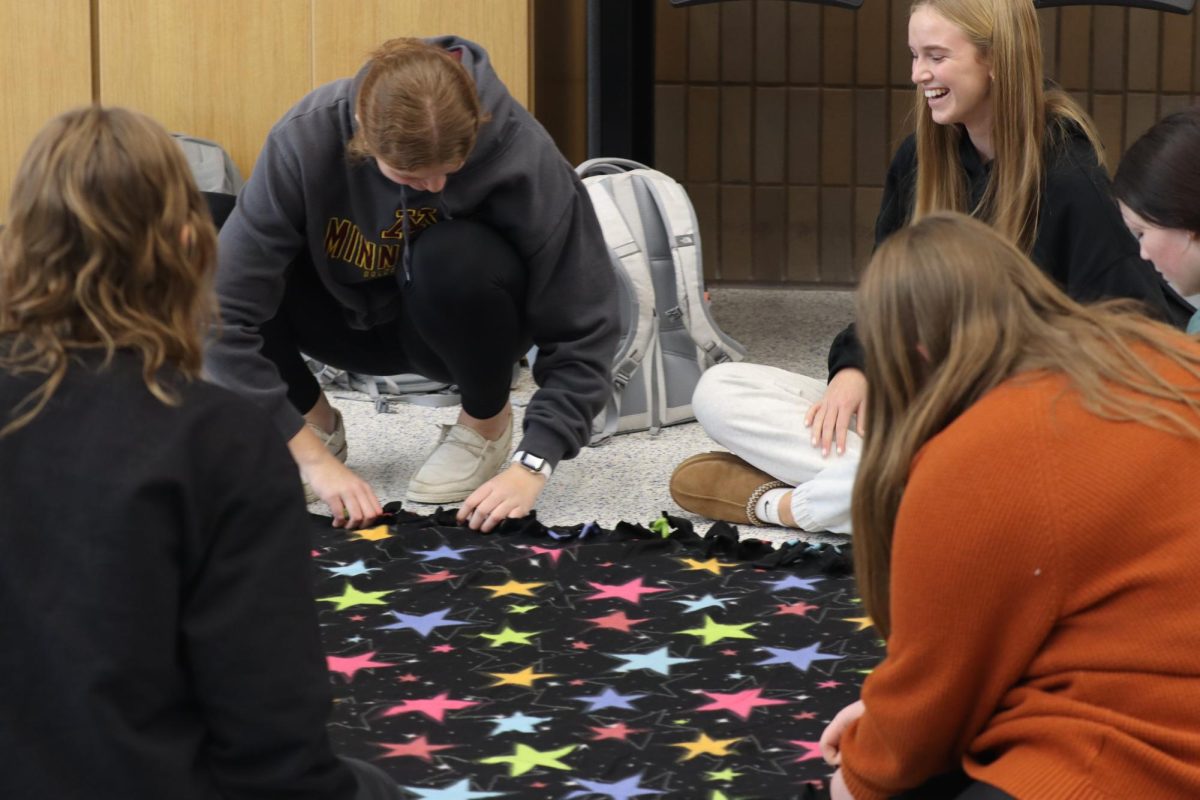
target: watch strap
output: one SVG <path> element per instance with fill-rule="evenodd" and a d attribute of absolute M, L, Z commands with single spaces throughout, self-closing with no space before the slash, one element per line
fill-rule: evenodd
<path fill-rule="evenodd" d="M 554 470 L 546 459 L 526 451 L 520 450 L 513 455 L 512 463 L 517 464 L 530 471 L 544 476 L 548 479 Z"/>

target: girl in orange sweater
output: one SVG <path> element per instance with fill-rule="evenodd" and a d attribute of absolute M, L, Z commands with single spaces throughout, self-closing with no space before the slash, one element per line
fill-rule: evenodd
<path fill-rule="evenodd" d="M 907 797 L 1059 799 L 1200 797 L 1200 635 L 1196 579 L 1200 566 L 1200 343 L 1133 312 L 1125 300 L 1085 308 L 1066 297 L 1019 251 L 982 222 L 942 212 L 895 233 L 876 253 L 859 290 L 858 312 L 867 358 L 870 428 L 854 490 L 853 521 L 858 580 L 869 613 L 887 642 L 887 658 L 865 681 L 861 700 L 839 713 L 821 739 L 826 758 L 839 767 L 831 783 L 835 800 Z"/>

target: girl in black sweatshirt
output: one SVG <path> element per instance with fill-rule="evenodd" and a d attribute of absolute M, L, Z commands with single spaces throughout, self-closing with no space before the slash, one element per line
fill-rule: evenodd
<path fill-rule="evenodd" d="M 0 244 L 0 639 L 0 797 L 210 800 L 217 798 L 388 798 L 400 793 L 375 767 L 334 757 L 325 731 L 331 698 L 311 590 L 307 520 L 294 464 L 266 416 L 248 402 L 199 379 L 203 335 L 215 307 L 210 287 L 216 236 L 180 149 L 157 123 L 133 111 L 92 107 L 65 113 L 41 130 L 21 164 Z"/>
<path fill-rule="evenodd" d="M 936 211 L 960 211 L 986 221 L 1013 242 L 1076 301 L 1121 297 L 1139 300 L 1148 313 L 1183 328 L 1192 310 L 1141 258 L 1110 195 L 1098 135 L 1084 111 L 1065 92 L 1043 86 L 1040 32 L 1032 0 L 920 0 L 912 8 L 908 31 L 917 131 L 900 146 L 889 169 L 875 235 L 877 244 L 898 228 Z M 864 357 L 852 324 L 835 339 L 829 355 L 829 384 L 769 367 L 745 364 L 720 365 L 704 374 L 692 402 L 697 418 L 712 438 L 735 454 L 688 459 L 672 477 L 672 494 L 685 509 L 724 519 L 849 532 L 850 496 L 866 421 Z"/>

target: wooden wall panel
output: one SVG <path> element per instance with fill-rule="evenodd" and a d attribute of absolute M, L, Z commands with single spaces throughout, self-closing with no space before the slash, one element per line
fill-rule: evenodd
<path fill-rule="evenodd" d="M 759 84 L 786 83 L 788 78 L 787 67 L 788 50 L 787 45 L 787 0 L 763 0 L 758 5 L 755 20 L 755 37 L 752 45 L 755 55 L 755 67 L 754 80 Z"/>
<path fill-rule="evenodd" d="M 720 159 L 719 152 L 720 110 L 718 89 L 709 87 L 693 87 L 688 90 L 687 177 L 688 181 L 716 181 Z"/>
<path fill-rule="evenodd" d="M 359 69 L 372 49 L 387 39 L 400 36 L 428 36 L 453 33 L 477 42 L 487 49 L 497 72 L 515 98 L 524 104 L 529 104 L 531 66 L 529 40 L 530 22 L 529 0 L 458 0 L 432 3 L 425 0 L 361 0 L 352 4 L 339 0 L 312 0 L 312 21 L 313 85 L 352 75 Z M 233 16 L 241 21 L 248 16 L 247 10 Z M 203 4 L 187 4 L 206 9 L 210 1 Z M 247 4 L 241 0 L 235 0 L 241 8 Z"/>
<path fill-rule="evenodd" d="M 688 13 L 673 8 L 668 0 L 656 0 L 655 49 L 655 66 L 656 80 L 662 82 L 685 82 L 688 76 Z M 543 75 L 537 74 L 537 83 L 543 79 Z M 562 0 L 546 0 L 551 3 L 558 3 Z"/>
<path fill-rule="evenodd" d="M 786 280 L 793 282 L 816 282 L 820 280 L 819 257 L 819 207 L 818 188 L 811 186 L 795 186 L 788 189 L 788 254 Z"/>
<path fill-rule="evenodd" d="M 1091 89 L 1101 91 L 1120 91 L 1124 84 L 1125 60 L 1124 54 L 1126 9 L 1118 7 L 1097 7 L 1094 11 L 1092 23 L 1092 49 L 1096 56 L 1092 61 Z"/>
<path fill-rule="evenodd" d="M 1159 98 L 1159 118 L 1167 116 L 1178 111 L 1184 110 L 1195 103 L 1192 96 L 1186 95 L 1161 95 Z"/>
<path fill-rule="evenodd" d="M 786 229 L 788 213 L 787 202 L 787 190 L 783 185 L 756 186 L 753 197 L 753 261 L 751 273 L 753 281 L 763 283 L 778 283 L 783 280 L 786 261 L 787 235 Z"/>
<path fill-rule="evenodd" d="M 915 131 L 916 120 L 914 108 L 914 91 L 911 87 L 907 89 L 893 89 L 890 93 L 889 135 L 890 151 L 894 152 L 900 145 L 906 137 Z"/>
<path fill-rule="evenodd" d="M 819 268 L 821 281 L 846 284 L 854 282 L 855 276 L 853 261 L 853 227 L 852 188 L 831 187 L 820 189 L 820 224 Z"/>
<path fill-rule="evenodd" d="M 745 3 L 720 4 L 720 32 L 722 45 L 720 50 L 721 78 L 722 82 L 734 82 L 747 83 L 754 79 L 754 43 L 753 6 Z"/>
<path fill-rule="evenodd" d="M 788 134 L 789 157 L 788 162 L 788 183 L 814 185 L 819 182 L 819 159 L 813 156 L 820 151 L 820 90 L 811 88 L 789 89 L 788 96 L 788 111 L 789 115 Z"/>
<path fill-rule="evenodd" d="M 854 198 L 854 268 L 856 281 L 869 262 L 874 249 L 875 222 L 882 202 L 883 192 L 882 188 L 864 187 L 855 189 Z"/>
<path fill-rule="evenodd" d="M 888 76 L 889 37 L 887 5 L 878 1 L 865 3 L 857 12 L 856 47 L 856 85 L 883 86 L 887 84 Z M 903 43 L 897 42 L 896 47 L 902 47 Z"/>
<path fill-rule="evenodd" d="M 1053 80 L 1057 80 L 1057 49 L 1058 9 L 1041 9 L 1037 12 L 1039 20 L 1043 50 L 1044 71 L 1047 77 Z"/>
<path fill-rule="evenodd" d="M 894 86 L 905 86 L 910 85 L 912 62 L 907 36 L 909 11 L 911 4 L 910 0 L 890 0 L 889 38 L 890 42 L 890 83 Z"/>
<path fill-rule="evenodd" d="M 720 277 L 719 273 L 722 233 L 720 221 L 718 188 L 716 184 L 687 184 L 686 188 L 696 213 L 701 239 L 701 256 L 706 280 L 715 280 Z"/>
<path fill-rule="evenodd" d="M 687 8 L 689 39 L 688 80 L 694 82 L 715 82 L 720 78 L 721 30 L 721 4 L 709 4 Z M 678 10 L 670 12 L 677 14 Z"/>
<path fill-rule="evenodd" d="M 1123 142 L 1121 146 L 1121 151 L 1125 149 L 1153 125 L 1157 118 L 1157 96 L 1152 94 L 1131 93 L 1126 96 L 1126 119 Z"/>
<path fill-rule="evenodd" d="M 547 130 L 570 162 L 579 164 L 587 155 L 586 60 L 586 0 L 532 0 L 533 26 L 531 43 L 535 80 L 532 87 L 531 110 Z M 686 39 L 677 45 L 682 48 L 678 58 L 686 58 Z M 683 129 L 682 114 L 673 122 L 676 128 Z M 686 76 L 686 62 L 682 63 L 677 74 Z M 677 155 L 682 159 L 682 149 Z M 660 64 L 667 59 L 660 57 Z"/>
<path fill-rule="evenodd" d="M 854 139 L 855 173 L 855 183 L 860 186 L 882 186 L 890 156 L 891 149 L 888 141 L 887 94 L 886 90 L 859 89 L 855 94 L 855 135 Z"/>
<path fill-rule="evenodd" d="M 1091 49 L 1090 45 L 1091 38 L 1088 34 L 1090 30 L 1092 9 L 1085 7 L 1067 7 L 1060 10 L 1060 27 L 1058 45 L 1059 60 L 1058 67 L 1058 81 L 1069 90 L 1086 89 L 1089 85 Z"/>
<path fill-rule="evenodd" d="M 1098 94 L 1093 97 L 1091 113 L 1106 149 L 1105 160 L 1110 173 L 1114 171 L 1122 148 L 1123 137 L 1124 99 L 1122 95 Z"/>
<path fill-rule="evenodd" d="M 823 85 L 850 85 L 854 79 L 854 63 L 855 11 L 827 6 L 822 6 L 822 22 L 823 66 L 822 81 Z"/>
<path fill-rule="evenodd" d="M 21 159 L 35 135 L 50 118 L 68 109 L 89 103 L 92 99 L 90 11 L 87 3 L 43 2 L 36 0 L 5 0 L 0 6 L 0 75 L 4 76 L 4 114 L 0 115 L 0 225 L 7 213 L 12 183 Z"/>
<path fill-rule="evenodd" d="M 850 91 L 839 89 L 826 89 L 822 91 L 821 114 L 821 180 L 823 185 L 850 185 L 853 178 L 853 96 Z"/>
<path fill-rule="evenodd" d="M 805 85 L 816 85 L 820 83 L 822 46 L 819 6 L 800 3 L 788 3 L 789 38 L 788 49 L 788 79 L 792 84 Z"/>
<path fill-rule="evenodd" d="M 1143 9 L 1132 9 L 1129 13 L 1129 50 L 1131 57 L 1128 64 L 1126 85 L 1131 91 L 1155 91 L 1157 87 L 1161 14 Z"/>
<path fill-rule="evenodd" d="M 1194 38 L 1193 36 L 1194 47 L 1192 63 L 1193 75 L 1193 83 L 1194 91 L 1200 94 L 1200 54 L 1195 51 L 1197 48 L 1195 43 L 1200 42 L 1200 13 L 1194 12 L 1192 16 L 1194 17 Z M 1175 24 L 1186 24 L 1180 21 Z"/>
<path fill-rule="evenodd" d="M 748 186 L 725 185 L 720 188 L 720 208 L 722 232 L 720 244 L 720 276 L 722 280 L 741 281 L 753 280 L 753 270 L 752 231 L 753 225 L 752 202 L 752 189 Z"/>
<path fill-rule="evenodd" d="M 754 180 L 759 183 L 786 184 L 787 122 L 787 89 L 771 87 L 754 90 L 755 115 L 754 138 Z"/>
<path fill-rule="evenodd" d="M 660 84 L 655 89 L 655 167 L 678 180 L 683 180 L 686 175 L 687 153 L 687 127 L 684 122 L 687 114 L 686 108 L 687 92 L 685 86 Z"/>
<path fill-rule="evenodd" d="M 168 0 L 77 0 L 48 3 L 29 0 L 6 0 L 0 7 L 0 67 L 6 76 L 20 76 L 5 87 L 6 115 L 0 126 L 0 176 L 8 176 L 13 150 L 22 148 L 33 130 L 55 111 L 92 100 L 136 108 L 156 118 L 169 129 L 217 140 L 229 151 L 243 173 L 249 174 L 268 130 L 288 108 L 319 83 L 355 72 L 370 49 L 391 35 L 429 35 L 451 30 L 481 41 L 491 52 L 501 75 L 520 102 L 530 103 L 532 0 L 466 0 L 437 4 L 411 0 L 376 0 L 354 4 L 353 12 L 333 0 L 207 0 L 203 4 Z"/>
<path fill-rule="evenodd" d="M 159 0 L 98 0 L 99 62 L 99 96 L 102 103 L 133 106 L 155 117 L 170 129 L 208 138 L 223 144 L 245 176 L 249 175 L 270 126 L 312 87 L 312 29 L 309 5 L 283 0 L 207 0 L 203 3 L 163 2 Z"/>
<path fill-rule="evenodd" d="M 755 281 L 776 274 L 790 281 L 850 280 L 863 251 L 871 200 L 880 180 L 880 131 L 886 131 L 883 162 L 912 125 L 906 14 L 911 0 L 880 0 L 859 12 L 773 0 L 670 9 L 667 0 L 655 0 L 663 11 L 657 33 L 660 164 L 684 177 L 701 207 L 710 274 Z M 229 148 L 243 170 L 249 172 L 269 125 L 315 84 L 355 72 L 370 49 L 388 36 L 458 32 L 489 47 L 501 75 L 517 97 L 530 104 L 535 50 L 530 41 L 531 6 L 563 0 L 461 0 L 438 4 L 417 0 L 365 0 L 352 10 L 335 0 L 210 0 L 205 4 L 143 0 L 80 0 L 70 4 L 7 0 L 0 7 L 0 69 L 21 77 L 5 88 L 8 113 L 0 124 L 0 187 L 4 189 L 30 136 L 52 113 L 92 99 L 135 106 L 157 117 L 168 127 L 216 139 Z M 1047 75 L 1057 77 L 1095 116 L 1114 166 L 1122 149 L 1154 119 L 1195 102 L 1200 86 L 1200 13 L 1189 17 L 1100 7 L 1040 10 Z M 574 89 L 575 104 L 565 111 L 577 125 L 584 78 L 581 68 L 557 77 L 544 59 L 536 64 L 550 87 L 556 77 Z M 764 199 L 779 194 L 762 188 L 786 188 L 786 214 Z M 722 270 L 719 263 L 726 252 L 745 261 Z M 770 225 L 787 224 L 786 237 L 771 234 Z M 682 130 L 668 121 L 687 120 Z M 782 259 L 773 266 L 757 258 Z"/>
<path fill-rule="evenodd" d="M 1188 24 L 1186 18 L 1172 18 L 1163 26 L 1162 34 L 1161 83 L 1160 90 L 1166 92 L 1187 92 L 1192 91 L 1193 26 Z"/>
<path fill-rule="evenodd" d="M 722 182 L 748 183 L 751 179 L 753 145 L 751 135 L 752 121 L 751 89 L 747 86 L 723 86 L 720 90 L 720 178 Z"/>

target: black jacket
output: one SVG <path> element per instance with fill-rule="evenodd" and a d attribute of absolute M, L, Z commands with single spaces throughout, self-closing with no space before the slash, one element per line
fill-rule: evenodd
<path fill-rule="evenodd" d="M 31 424 L 0 440 L 0 798 L 92 798 L 120 800 L 231 800 L 235 798 L 352 798 L 356 779 L 331 752 L 325 727 L 331 702 L 311 588 L 309 528 L 296 467 L 264 412 L 224 390 L 201 382 L 176 381 L 182 403 L 171 408 L 153 397 L 142 383 L 140 359 L 121 353 L 107 370 L 74 363 L 48 406 Z M 4 418 L 36 385 L 35 379 L 0 372 L 0 418 Z"/>
<path fill-rule="evenodd" d="M 1078 130 L 1064 140 L 1050 145 L 1037 231 L 1031 257 L 1071 298 L 1083 302 L 1124 297 L 1143 301 L 1149 312 L 1183 330 L 1194 311 L 1139 255 L 1139 246 L 1126 227 L 1110 193 L 1108 177 L 1085 135 Z M 914 204 L 917 162 L 915 136 L 909 136 L 896 152 L 887 175 L 882 205 L 876 223 L 875 246 L 908 222 Z M 835 338 L 829 354 L 829 378 L 845 367 L 863 368 L 866 360 L 852 323 Z M 992 164 L 984 164 L 967 136 L 962 137 L 959 150 L 960 159 L 968 180 L 971 207 L 975 207 L 984 193 Z"/>

